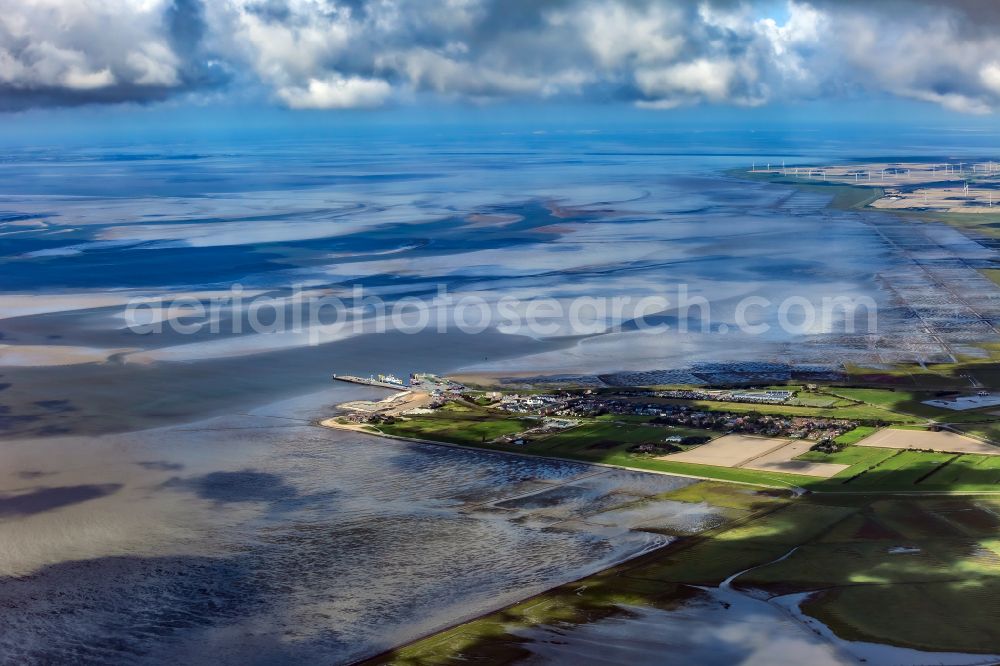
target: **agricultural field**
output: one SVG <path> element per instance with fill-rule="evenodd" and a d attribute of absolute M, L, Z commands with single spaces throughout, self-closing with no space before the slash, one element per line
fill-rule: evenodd
<path fill-rule="evenodd" d="M 968 375 L 974 376 L 983 384 L 995 386 L 999 384 L 987 381 L 978 373 L 989 368 L 997 369 L 994 363 L 987 363 L 977 359 L 975 362 L 965 363 L 937 364 L 925 366 L 908 366 L 890 369 L 881 368 L 877 369 L 854 366 L 848 364 L 846 368 L 852 385 L 860 385 L 885 389 L 937 391 L 946 390 L 967 390 L 970 384 Z"/>
<path fill-rule="evenodd" d="M 791 406 L 819 407 L 820 408 L 843 407 L 851 406 L 853 402 L 829 394 L 821 393 L 812 393 L 800 391 L 785 404 Z"/>
<path fill-rule="evenodd" d="M 695 410 L 740 413 L 757 413 L 767 415 L 817 417 L 892 423 L 907 423 L 916 424 L 926 422 L 926 416 L 900 411 L 894 411 L 890 405 L 866 404 L 862 402 L 851 402 L 843 406 L 825 407 L 815 407 L 779 404 L 759 404 L 697 400 L 686 400 L 675 398 L 663 398 L 656 400 L 648 400 L 653 403 L 689 406 Z M 926 406 L 921 406 L 927 409 L 933 409 Z M 836 400 L 834 395 L 830 400 Z M 942 412 L 946 410 L 934 410 Z"/>
<path fill-rule="evenodd" d="M 687 451 L 661 456 L 660 460 L 675 462 L 687 462 L 731 468 L 741 468 L 769 472 L 775 472 L 828 478 L 846 469 L 847 465 L 800 459 L 800 455 L 809 451 L 812 443 L 806 440 L 792 440 L 780 438 L 755 437 L 735 434 L 728 434 Z"/>
<path fill-rule="evenodd" d="M 980 455 L 962 455 L 944 467 L 935 472 L 927 481 L 933 485 L 959 488 L 972 487 L 984 487 L 995 486 L 1000 490 L 1000 457 Z"/>
<path fill-rule="evenodd" d="M 515 418 L 453 404 L 431 414 L 407 417 L 405 421 L 379 425 L 378 429 L 386 434 L 468 445 L 478 445 L 502 436 L 516 433 L 536 425 L 537 421 L 531 418 Z"/>
<path fill-rule="evenodd" d="M 938 418 L 943 410 L 919 404 L 924 392 L 837 388 L 831 408 L 687 401 L 699 409 L 794 414 L 799 411 L 880 415 L 867 421 L 893 424 L 890 429 L 863 424 L 837 437 L 835 447 L 814 451 L 810 441 L 754 438 L 650 423 L 651 416 L 613 414 L 577 419 L 577 426 L 532 438 L 520 446 L 488 440 L 538 425 L 538 418 L 521 417 L 480 405 L 464 404 L 378 426 L 393 434 L 426 438 L 469 446 L 606 464 L 710 479 L 668 493 L 664 499 L 725 507 L 726 523 L 609 570 L 554 590 L 378 657 L 370 663 L 419 664 L 449 662 L 499 664 L 530 656 L 524 632 L 534 627 L 559 627 L 559 631 L 623 616 L 622 605 L 670 611 L 685 609 L 734 573 L 744 571 L 732 585 L 765 604 L 768 596 L 807 592 L 800 610 L 843 639 L 935 651 L 990 653 L 1000 644 L 1000 537 L 1000 456 L 960 451 L 933 451 L 861 445 L 882 438 L 965 440 L 953 434 L 927 431 L 928 419 Z M 743 463 L 764 460 L 775 451 L 794 454 L 792 461 L 836 472 L 827 478 L 750 467 Z M 672 436 L 712 438 L 706 444 L 681 444 L 682 454 L 639 453 L 637 445 L 661 444 Z M 729 444 L 740 466 L 727 467 L 707 454 L 716 443 Z M 752 451 L 738 449 L 744 439 L 761 445 Z M 950 621 L 938 621 L 944 611 Z"/>
<path fill-rule="evenodd" d="M 988 455 L 1000 455 L 1000 447 L 966 436 L 947 431 L 912 430 L 893 428 L 885 428 L 857 442 L 858 446 L 905 449 L 914 449 L 956 453 L 968 453 Z"/>
<path fill-rule="evenodd" d="M 789 440 L 776 438 L 757 437 L 735 434 L 727 434 L 712 441 L 684 452 L 671 454 L 663 457 L 664 460 L 670 460 L 728 467 L 739 467 L 746 462 L 786 445 Z"/>
<path fill-rule="evenodd" d="M 1000 409 L 989 407 L 959 411 L 924 404 L 924 401 L 957 394 L 969 394 L 968 388 L 964 391 L 916 390 L 899 388 L 849 387 L 832 386 L 819 388 L 812 392 L 800 391 L 787 404 L 773 405 L 742 405 L 730 411 L 754 411 L 771 414 L 783 414 L 791 416 L 817 416 L 901 424 L 922 424 L 929 421 L 952 422 L 1000 422 Z M 696 402 L 698 408 L 713 409 L 728 409 L 729 405 L 724 408 L 718 407 L 719 403 Z M 976 366 L 979 372 L 984 372 L 993 365 Z"/>
<path fill-rule="evenodd" d="M 836 438 L 835 442 L 846 445 L 854 444 L 869 436 L 878 430 L 878 428 L 867 426 L 858 426 L 852 430 Z"/>
<path fill-rule="evenodd" d="M 808 476 L 752 470 L 735 469 L 667 460 L 654 456 L 633 453 L 628 450 L 639 444 L 661 443 L 671 435 L 713 437 L 721 433 L 696 429 L 647 425 L 648 419 L 611 420 L 607 418 L 586 419 L 578 426 L 532 439 L 522 445 L 491 442 L 494 438 L 516 433 L 539 425 L 534 418 L 512 418 L 509 414 L 474 406 L 463 405 L 457 409 L 446 408 L 431 414 L 403 417 L 390 424 L 378 424 L 373 431 L 396 436 L 430 440 L 488 449 L 614 465 L 644 470 L 710 478 L 782 488 L 792 487 L 815 480 Z"/>
<path fill-rule="evenodd" d="M 667 494 L 673 501 L 727 505 L 733 510 L 730 522 L 617 567 L 558 588 L 377 657 L 370 664 L 478 663 L 501 664 L 532 655 L 526 628 L 555 625 L 564 636 L 578 627 L 614 617 L 626 622 L 631 615 L 623 609 L 653 608 L 668 612 L 697 608 L 709 598 L 705 594 L 736 572 L 745 571 L 733 581 L 734 588 L 766 605 L 768 596 L 812 592 L 800 606 L 805 614 L 826 624 L 839 638 L 927 650 L 990 654 L 1000 643 L 1000 627 L 995 620 L 1000 610 L 1000 539 L 1000 499 L 979 497 L 905 497 L 884 499 L 856 496 L 793 498 L 728 484 L 702 482 Z M 642 624 L 644 631 L 655 631 L 655 626 Z"/>
<path fill-rule="evenodd" d="M 938 408 L 923 404 L 922 401 L 934 397 L 934 393 L 928 392 L 871 388 L 848 388 L 834 387 L 825 390 L 826 393 L 880 409 L 908 415 L 914 417 L 920 417 L 924 420 L 929 419 L 947 418 L 954 415 L 954 411 Z"/>
<path fill-rule="evenodd" d="M 817 451 L 809 451 L 799 456 L 800 460 L 850 465 L 849 469 L 844 473 L 840 474 L 841 477 L 850 477 L 868 468 L 876 465 L 888 458 L 897 454 L 899 452 L 889 449 L 869 448 L 849 446 L 842 450 L 834 453 L 825 453 Z"/>
<path fill-rule="evenodd" d="M 821 462 L 838 462 L 851 465 L 848 469 L 821 483 L 810 485 L 811 490 L 828 493 L 868 491 L 885 492 L 905 492 L 920 491 L 931 492 L 954 491 L 970 492 L 979 491 L 1000 493 L 1000 456 L 900 450 L 851 446 L 833 455 L 810 451 L 799 458 Z"/>
<path fill-rule="evenodd" d="M 605 452 L 626 449 L 637 444 L 662 442 L 666 437 L 677 435 L 682 437 L 691 436 L 713 437 L 717 434 L 709 431 L 685 428 L 668 428 L 648 426 L 641 422 L 602 421 L 588 423 L 542 438 L 531 448 L 536 451 L 545 452 L 554 455 L 576 454 L 601 458 Z"/>
<path fill-rule="evenodd" d="M 991 498 L 964 497 L 939 499 L 887 499 L 865 504 L 818 539 L 804 544 L 786 559 L 747 573 L 738 580 L 740 585 L 779 594 L 824 589 L 804 604 L 804 611 L 824 622 L 843 638 L 899 644 L 921 649 L 989 652 L 999 646 L 995 619 L 1000 608 L 996 597 L 1000 589 L 1000 557 L 991 547 L 1000 523 L 997 514 L 1000 502 Z"/>
<path fill-rule="evenodd" d="M 833 463 L 822 461 L 803 460 L 801 456 L 812 451 L 812 442 L 804 440 L 793 440 L 782 447 L 757 458 L 743 463 L 741 467 L 749 469 L 800 474 L 822 478 L 830 478 L 847 470 L 850 466 L 840 463 Z"/>
<path fill-rule="evenodd" d="M 662 445 L 669 436 L 718 438 L 722 433 L 690 428 L 651 425 L 647 416 L 608 415 L 580 421 L 578 426 L 530 438 L 522 445 L 492 441 L 499 437 L 519 433 L 539 425 L 538 418 L 521 417 L 475 405 L 454 403 L 431 414 L 409 416 L 376 427 L 385 434 L 519 453 L 614 465 L 624 467 L 780 488 L 798 487 L 820 493 L 935 491 L 1000 491 L 1000 457 L 971 453 L 906 450 L 898 442 L 885 447 L 857 445 L 868 438 L 881 436 L 888 431 L 862 425 L 837 438 L 846 448 L 832 453 L 804 449 L 805 441 L 789 448 L 789 462 L 776 464 L 742 464 L 770 452 L 776 440 L 759 450 L 736 451 L 724 461 L 710 455 L 716 442 L 694 446 L 679 444 L 682 453 L 648 454 L 635 452 L 636 445 Z M 958 436 L 915 429 L 887 432 L 898 437 Z M 738 446 L 739 436 L 731 435 L 716 441 Z M 744 438 L 753 444 L 760 438 Z"/>
<path fill-rule="evenodd" d="M 1000 442 L 1000 422 L 992 422 L 990 423 L 968 423 L 956 424 L 955 429 L 972 436 L 989 440 L 993 442 Z"/>
<path fill-rule="evenodd" d="M 902 451 L 892 456 L 849 482 L 855 489 L 873 487 L 890 487 L 894 489 L 901 489 L 914 488 L 923 480 L 929 478 L 934 471 L 958 456 L 948 453 L 929 453 L 913 451 Z"/>

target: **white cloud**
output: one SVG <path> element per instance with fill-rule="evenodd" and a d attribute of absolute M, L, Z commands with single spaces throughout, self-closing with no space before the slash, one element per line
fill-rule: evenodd
<path fill-rule="evenodd" d="M 639 70 L 635 76 L 640 89 L 650 97 L 660 99 L 681 95 L 699 97 L 714 102 L 726 101 L 730 96 L 730 87 L 735 74 L 735 69 L 732 63 L 724 60 L 714 61 L 702 58 L 691 62 L 682 63 L 658 70 Z"/>
<path fill-rule="evenodd" d="M 1000 65 L 995 61 L 982 66 L 979 71 L 979 75 L 983 85 L 991 92 L 1000 95 Z"/>
<path fill-rule="evenodd" d="M 510 71 L 485 63 L 474 63 L 461 59 L 462 52 L 446 54 L 423 49 L 414 49 L 376 57 L 375 64 L 377 69 L 394 74 L 413 89 L 428 90 L 448 96 L 462 96 L 472 99 L 486 99 L 508 96 L 529 95 L 545 97 L 569 90 L 577 89 L 588 81 L 586 75 L 576 70 L 541 73 Z"/>
<path fill-rule="evenodd" d="M 643 8 L 617 3 L 599 3 L 553 13 L 548 19 L 555 25 L 571 25 L 596 58 L 598 65 L 607 69 L 622 67 L 632 62 L 640 64 L 670 61 L 676 58 L 684 44 L 683 30 L 685 26 L 682 13 L 676 9 L 662 4 L 655 4 Z"/>
<path fill-rule="evenodd" d="M 163 21 L 171 0 L 105 0 L 99 3 L 63 2 L 56 0 L 0 0 L 0 84 L 13 91 L 86 93 L 115 87 L 174 86 L 179 82 L 179 59 L 170 46 Z"/>
<path fill-rule="evenodd" d="M 115 78 L 109 68 L 91 72 L 80 70 L 75 68 L 71 68 L 63 74 L 60 80 L 67 88 L 74 90 L 90 90 L 108 87 L 115 83 Z"/>
<path fill-rule="evenodd" d="M 933 91 L 917 89 L 897 91 L 902 95 L 923 101 L 931 102 L 942 106 L 947 109 L 961 113 L 980 115 L 989 114 L 993 108 L 984 100 L 957 93 L 938 93 Z"/>
<path fill-rule="evenodd" d="M 776 18 L 774 2 L 713 0 L 554 0 L 513 4 L 508 0 L 157 0 L 102 0 L 96 4 L 63 0 L 0 0 L 0 101 L 8 107 L 88 101 L 142 100 L 219 84 L 219 77 L 207 76 L 213 66 L 229 72 L 243 86 L 262 88 L 280 103 L 295 108 L 369 107 L 428 94 L 450 99 L 485 100 L 559 97 L 628 100 L 642 106 L 663 109 L 698 103 L 746 105 L 811 98 L 884 94 L 924 101 L 967 113 L 991 112 L 1000 105 L 1000 12 L 983 3 L 885 2 L 789 1 Z"/>
<path fill-rule="evenodd" d="M 162 43 L 152 42 L 143 45 L 138 49 L 127 54 L 124 61 L 128 66 L 133 74 L 135 83 L 141 85 L 176 86 L 179 82 L 178 68 L 179 60 L 173 52 Z"/>
<path fill-rule="evenodd" d="M 279 89 L 278 95 L 289 107 L 299 109 L 327 109 L 368 108 L 380 106 L 392 93 L 392 87 L 384 80 L 355 77 L 344 78 L 335 75 L 322 79 L 310 79 L 306 87 L 291 87 Z"/>

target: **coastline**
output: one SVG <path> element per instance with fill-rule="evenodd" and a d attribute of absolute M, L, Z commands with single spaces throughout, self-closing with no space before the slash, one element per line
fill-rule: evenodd
<path fill-rule="evenodd" d="M 458 449 L 479 451 L 511 456 L 564 462 L 609 469 L 685 478 L 701 481 L 708 481 L 788 491 L 798 494 L 809 491 L 791 484 L 781 485 L 772 485 L 681 473 L 655 470 L 554 456 L 541 455 L 528 452 L 513 451 L 456 444 L 432 440 L 394 435 L 365 429 L 364 425 L 335 422 L 337 417 L 331 417 L 317 422 L 322 427 L 344 430 L 371 436 L 415 443 L 433 445 Z"/>
<path fill-rule="evenodd" d="M 700 536 L 696 535 L 669 538 L 665 543 L 647 548 L 579 577 L 552 585 L 538 591 L 491 608 L 471 612 L 456 619 L 424 632 L 417 636 L 374 654 L 347 662 L 349 666 L 380 663 L 382 659 L 401 649 L 418 643 L 431 637 L 535 599 L 539 599 L 563 587 L 574 585 L 595 576 L 612 573 L 619 569 L 626 570 L 631 566 L 641 564 L 645 559 Z M 518 452 L 488 449 L 369 431 L 366 425 L 337 422 L 334 416 L 316 423 L 321 427 L 361 434 L 376 438 L 383 438 L 404 442 L 483 452 L 516 457 L 549 460 L 619 471 L 627 471 L 686 478 L 701 481 L 718 481 L 711 478 L 626 467 L 550 456 L 541 456 Z M 743 521 L 725 522 L 727 528 Z M 738 482 L 732 482 L 741 485 L 753 486 L 757 485 Z"/>
<path fill-rule="evenodd" d="M 790 491 L 797 496 L 806 494 L 832 496 L 898 496 L 905 497 L 938 496 L 991 496 L 1000 495 L 1000 490 L 903 490 L 883 489 L 847 490 L 832 492 L 827 490 L 803 488 L 790 483 L 779 485 L 730 479 L 721 477 L 697 475 L 681 472 L 665 471 L 532 453 L 527 451 L 509 451 L 500 449 L 458 444 L 434 440 L 401 436 L 365 429 L 365 425 L 338 423 L 335 416 L 315 422 L 317 426 L 348 431 L 375 437 L 443 447 L 492 453 L 509 456 L 556 461 L 626 471 L 685 478 L 696 480 L 776 490 Z"/>
<path fill-rule="evenodd" d="M 346 666 L 356 666 L 382 664 L 387 657 L 400 650 L 419 643 L 440 634 L 525 603 L 542 598 L 561 588 L 578 584 L 595 576 L 608 574 L 620 569 L 628 571 L 629 565 L 640 565 L 645 558 L 650 558 L 655 555 L 661 555 L 666 550 L 692 537 L 678 537 L 661 545 L 649 548 L 610 564 L 591 573 L 567 581 L 552 585 L 541 590 L 485 610 L 475 611 L 433 629 L 428 630 L 413 638 L 368 656 L 346 662 Z"/>
<path fill-rule="evenodd" d="M 644 550 L 601 568 L 596 571 L 565 582 L 553 585 L 542 590 L 490 609 L 474 612 L 375 654 L 348 662 L 350 666 L 384 663 L 384 659 L 401 649 L 414 645 L 437 635 L 536 599 L 540 599 L 561 588 L 579 583 L 595 576 L 611 575 L 643 564 L 646 560 L 663 554 L 665 550 L 690 546 L 712 533 L 711 529 L 699 534 L 674 538 L 661 545 Z M 629 467 L 551 456 L 543 456 L 524 452 L 508 451 L 468 446 L 418 438 L 405 437 L 372 431 L 368 425 L 336 422 L 337 416 L 319 420 L 318 426 L 381 438 L 412 443 L 458 449 L 471 450 L 521 458 L 530 458 L 564 462 L 605 469 L 626 471 L 685 478 L 700 481 L 719 482 L 751 487 L 759 487 L 777 490 L 789 490 L 784 486 L 767 486 L 738 481 L 722 481 L 715 478 Z M 721 529 L 729 529 L 760 517 L 763 513 L 724 523 Z"/>
<path fill-rule="evenodd" d="M 614 600 L 602 610 L 592 611 L 589 588 L 598 598 L 602 587 L 607 591 L 617 589 L 609 581 L 622 576 L 629 580 L 649 580 L 647 569 L 668 566 L 689 556 L 679 554 L 690 549 L 703 556 L 711 551 L 714 541 L 726 540 L 726 532 L 757 528 L 775 519 L 779 525 L 789 511 L 808 512 L 821 509 L 829 500 L 800 500 L 796 497 L 779 500 L 696 534 L 679 536 L 664 545 L 641 552 L 582 577 L 552 586 L 491 610 L 470 613 L 462 618 L 370 656 L 350 662 L 355 665 L 396 663 L 396 659 L 409 660 L 435 659 L 442 654 L 467 658 L 469 649 L 476 655 L 506 654 L 507 650 L 516 650 L 516 637 L 523 628 L 563 626 L 570 632 L 614 616 Z M 988 654 L 970 650 L 928 647 L 900 636 L 890 638 L 876 634 L 861 638 L 843 638 L 819 616 L 815 617 L 798 607 L 776 601 L 775 605 L 807 633 L 814 633 L 836 651 L 856 657 L 884 653 L 888 655 L 927 657 L 913 663 L 930 664 L 939 656 L 944 663 L 970 666 L 993 662 Z M 538 458 L 603 468 L 681 477 L 715 484 L 774 489 L 773 486 L 638 468 L 515 451 L 507 451 L 382 433 L 362 424 L 339 423 L 332 417 L 320 420 L 319 426 L 399 441 L 480 451 L 524 458 Z M 787 559 L 788 554 L 758 564 L 750 556 L 735 575 L 729 573 L 724 583 L 741 574 L 760 569 Z M 803 604 L 828 588 L 823 587 L 806 592 L 778 593 L 777 597 Z M 691 585 L 703 589 L 723 589 L 722 585 L 692 583 L 681 577 L 674 580 L 679 589 Z M 794 544 L 793 551 L 802 544 L 811 542 L 811 537 L 789 535 Z M 929 492 L 889 492 L 890 496 L 913 496 L 942 494 Z M 557 609 L 568 607 L 573 619 L 562 620 Z M 954 491 L 945 494 L 958 496 L 997 494 Z M 872 496 L 871 501 L 883 493 L 867 491 L 847 494 Z M 655 595 L 651 589 L 645 602 L 655 607 Z M 822 522 L 822 513 L 816 514 L 819 529 L 829 529 Z M 846 506 L 853 506 L 857 500 L 847 500 Z M 931 500 L 913 497 L 914 502 Z"/>
<path fill-rule="evenodd" d="M 483 612 L 469 614 L 468 616 L 426 633 L 412 640 L 406 641 L 373 655 L 349 662 L 347 666 L 371 666 L 388 663 L 387 658 L 401 650 L 443 633 L 532 601 L 539 600 L 563 588 L 574 586 L 594 577 L 620 574 L 654 561 L 668 552 L 688 548 L 711 537 L 717 531 L 724 531 L 752 521 L 779 509 L 781 505 L 728 522 L 716 528 L 712 528 L 693 535 L 678 537 L 660 546 L 639 553 L 591 573 L 547 588 L 514 601 Z M 386 436 L 392 439 L 422 443 L 437 443 L 398 437 Z M 444 444 L 444 446 L 467 448 L 456 445 Z M 617 470 L 622 468 L 611 466 Z M 642 472 L 647 470 L 634 470 Z"/>
<path fill-rule="evenodd" d="M 79 446 L 81 459 L 85 459 L 95 451 L 123 449 L 112 470 L 120 475 L 110 477 L 108 468 L 81 467 L 83 476 L 58 481 L 69 487 L 94 481 L 121 483 L 124 487 L 115 493 L 68 510 L 95 512 L 103 520 L 102 506 L 109 506 L 119 495 L 128 501 L 128 512 L 147 518 L 143 523 L 154 529 L 161 521 L 148 520 L 147 506 L 158 509 L 169 500 L 168 509 L 177 509 L 177 524 L 189 525 L 215 514 L 236 518 L 253 535 L 257 518 L 267 521 L 269 511 L 297 511 L 303 501 L 319 510 L 315 511 L 315 524 L 325 525 L 345 522 L 337 517 L 338 502 L 344 497 L 363 498 L 369 488 L 377 488 L 386 481 L 381 466 L 358 461 L 363 449 L 381 449 L 386 454 L 373 459 L 385 460 L 408 448 L 400 442 L 377 447 L 359 437 L 349 437 L 316 427 L 316 421 L 331 402 L 349 397 L 378 399 L 379 390 L 345 386 L 277 402 L 242 413 L 233 413 L 227 418 L 190 421 L 182 425 L 142 431 L 135 436 L 99 436 L 83 442 L 95 448 Z M 442 590 L 441 597 L 426 597 L 424 602 L 429 613 L 400 620 L 390 613 L 385 642 L 409 643 L 455 622 L 465 622 L 495 610 L 496 605 L 517 603 L 526 594 L 540 594 L 559 584 L 595 573 L 668 544 L 669 537 L 636 532 L 601 550 L 574 559 L 571 566 L 554 568 L 542 561 L 537 567 L 539 576 L 522 585 L 497 587 L 494 594 L 469 593 L 464 587 L 452 598 L 446 577 L 424 575 L 424 584 L 412 586 L 416 590 Z M 119 583 L 108 571 L 120 573 L 121 562 L 127 562 L 146 577 L 146 563 L 155 568 L 150 575 L 157 585 L 170 586 L 174 580 L 169 566 L 161 575 L 161 561 L 186 563 L 185 557 L 200 557 L 213 566 L 244 567 L 243 560 L 230 564 L 228 544 L 232 543 L 227 533 L 217 542 L 215 530 L 205 530 L 211 541 L 196 540 L 186 544 L 182 555 L 166 555 L 140 530 L 128 530 L 141 536 L 117 550 L 105 533 L 90 553 L 55 554 L 54 558 L 24 573 L 24 579 L 4 581 L 7 586 L 47 585 L 65 569 L 79 571 L 80 585 L 98 589 Z M 436 455 L 426 446 L 418 457 L 432 465 L 450 464 L 456 473 L 439 476 L 440 489 L 450 495 L 463 476 L 460 468 L 469 466 L 456 452 Z M 362 659 L 383 649 L 376 635 L 357 633 L 359 642 L 333 661 L 340 663 Z M 306 454 L 296 464 L 295 475 L 308 474 L 302 488 L 331 488 L 330 492 L 296 492 L 280 481 L 291 472 L 281 461 L 296 450 Z M 540 472 L 531 476 L 547 482 L 535 489 L 550 489 L 565 480 L 561 476 L 599 476 L 577 464 L 566 473 L 550 475 Z M 47 448 L 23 460 L 22 468 L 48 473 L 48 468 L 33 463 L 58 447 L 61 442 L 50 440 Z M 409 498 L 426 491 L 434 496 L 433 484 L 410 473 Z M 507 475 L 486 479 L 490 486 L 500 480 L 498 499 L 510 500 L 527 491 L 522 488 L 515 494 L 503 479 Z M 342 561 L 330 548 L 329 528 L 314 547 L 334 561 Z M 158 458 L 154 453 L 162 442 L 167 444 L 179 437 L 191 440 Z M 143 599 L 126 597 L 116 602 L 113 589 L 109 597 L 117 608 L 128 610 L 133 602 L 141 607 Z M 346 483 L 337 482 L 340 470 L 352 467 L 364 476 Z M 232 448 L 209 451 L 199 443 L 216 440 L 222 435 Z M 295 539 L 280 540 L 290 562 L 297 547 Z M 341 440 L 354 440 L 343 444 L 343 451 L 358 452 L 347 464 L 335 444 Z M 471 553 L 470 563 L 482 550 L 458 544 L 454 552 Z M 514 469 L 511 465 L 496 457 L 485 462 L 488 467 Z M 403 530 L 392 530 L 398 533 L 388 543 L 400 544 L 412 537 Z M 448 571 L 449 562 L 440 557 L 429 570 Z M 321 596 L 335 594 L 342 589 L 339 583 L 317 592 Z M 164 488 L 152 502 L 147 496 L 149 488 Z M 33 618 L 34 608 L 25 601 L 24 612 L 28 619 Z M 539 558 L 521 556 L 527 566 L 535 566 Z M 440 507 L 430 500 L 425 508 L 436 513 Z M 537 461 L 525 467 L 535 469 L 550 467 Z M 344 543 L 356 544 L 355 537 L 345 532 Z M 406 501 L 402 511 L 413 504 L 420 513 L 419 502 Z M 225 627 L 218 629 L 206 620 L 209 631 L 226 631 Z M 262 559 L 245 566 L 269 566 Z M 522 472 L 513 471 L 510 476 L 519 482 Z M 403 567 L 402 554 L 391 561 Z M 486 517 L 483 529 L 491 528 L 492 519 Z M 179 573 L 177 577 L 184 584 L 190 577 Z M 20 448 L 35 451 L 26 440 Z M 184 640 L 185 649 L 198 649 Z M 353 479 L 355 475 L 347 471 L 343 477 Z M 249 504 L 261 498 L 261 507 Z M 200 569 L 212 576 L 215 569 Z M 362 570 L 357 584 L 364 584 Z M 290 572 L 300 573 L 294 563 Z M 361 615 L 347 617 L 352 623 Z M 373 521 L 372 530 L 382 529 Z M 283 442 L 290 442 L 289 446 L 275 446 Z M 10 464 L 12 473 L 20 467 Z M 380 599 L 390 600 L 389 592 Z M 14 528 L 9 521 L 4 528 Z"/>

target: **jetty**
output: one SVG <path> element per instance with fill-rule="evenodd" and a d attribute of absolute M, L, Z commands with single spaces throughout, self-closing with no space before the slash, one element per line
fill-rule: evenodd
<path fill-rule="evenodd" d="M 371 376 L 367 378 L 349 375 L 343 375 L 333 374 L 332 379 L 336 381 L 340 381 L 401 391 L 407 391 L 410 387 L 406 386 L 401 380 L 392 375 L 379 375 L 376 377 Z"/>

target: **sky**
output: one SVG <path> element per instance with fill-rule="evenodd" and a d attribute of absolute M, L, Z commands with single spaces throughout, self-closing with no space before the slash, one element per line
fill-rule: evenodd
<path fill-rule="evenodd" d="M 776 2 L 631 0 L 179 0 L 0 0 L 0 140 L 99 135 L 115 131 L 143 134 L 230 131 L 235 126 L 253 128 L 333 126 L 346 128 L 462 122 L 516 125 L 541 121 L 583 128 L 613 120 L 640 124 L 760 124 L 813 121 L 992 126 L 1000 101 L 1000 3 L 966 0 L 944 3 L 919 0 Z"/>

